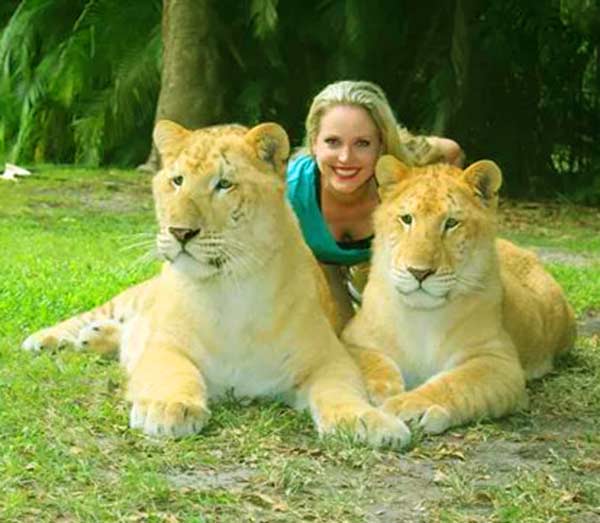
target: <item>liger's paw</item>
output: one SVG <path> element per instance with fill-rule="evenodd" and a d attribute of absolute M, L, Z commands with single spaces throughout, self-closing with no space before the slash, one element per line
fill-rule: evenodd
<path fill-rule="evenodd" d="M 362 441 L 373 447 L 384 447 L 401 448 L 407 445 L 411 440 L 410 430 L 403 421 L 377 408 L 368 407 L 364 412 L 354 415 L 339 416 L 328 420 L 322 416 L 317 424 L 320 435 L 330 434 L 340 431 L 350 431 L 358 441 Z"/>
<path fill-rule="evenodd" d="M 96 320 L 83 327 L 79 332 L 78 337 L 75 343 L 75 348 L 79 350 L 92 351 L 101 354 L 107 354 L 118 351 L 122 332 L 122 324 L 116 320 L 107 319 L 105 320 Z"/>
<path fill-rule="evenodd" d="M 401 420 L 379 409 L 370 409 L 359 418 L 357 428 L 358 437 L 362 440 L 375 447 L 386 447 L 401 448 L 409 444 L 411 437 L 410 431 L 406 424 Z"/>
<path fill-rule="evenodd" d="M 41 330 L 29 336 L 21 345 L 22 349 L 33 352 L 39 352 L 43 350 L 52 350 L 74 345 L 74 340 L 67 337 L 63 337 L 52 332 L 52 328 Z"/>
<path fill-rule="evenodd" d="M 426 433 L 437 434 L 441 433 L 448 429 L 452 424 L 452 419 L 450 413 L 446 408 L 427 399 L 417 394 L 407 392 L 388 399 L 383 405 L 383 410 L 405 421 L 418 420 L 419 424 Z"/>
<path fill-rule="evenodd" d="M 203 402 L 191 403 L 159 401 L 140 400 L 133 403 L 130 413 L 130 427 L 140 429 L 145 433 L 152 436 L 162 436 L 178 438 L 194 434 L 200 432 L 208 420 L 210 413 Z"/>

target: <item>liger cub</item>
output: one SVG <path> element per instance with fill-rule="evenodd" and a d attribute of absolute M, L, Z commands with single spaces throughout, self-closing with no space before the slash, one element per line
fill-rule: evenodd
<path fill-rule="evenodd" d="M 360 309 L 344 330 L 342 338 L 361 364 L 372 400 L 403 420 L 417 419 L 427 433 L 440 433 L 452 426 L 483 417 L 499 417 L 516 409 L 526 398 L 525 383 L 527 379 L 539 377 L 551 370 L 554 356 L 572 346 L 575 335 L 574 314 L 558 284 L 544 269 L 534 254 L 496 237 L 496 217 L 498 194 L 502 179 L 501 170 L 492 161 L 480 161 L 463 170 L 446 164 L 410 168 L 390 156 L 382 156 L 376 167 L 382 202 L 375 215 L 375 239 L 371 269 Z"/>
<path fill-rule="evenodd" d="M 209 401 L 227 393 L 248 397 L 279 395 L 298 408 L 309 408 L 319 433 L 327 434 L 343 426 L 372 445 L 405 445 L 411 435 L 402 421 L 370 405 L 359 368 L 333 332 L 334 310 L 323 275 L 308 247 L 304 243 L 297 220 L 284 195 L 284 167 L 290 149 L 286 132 L 277 124 L 263 124 L 249 130 L 240 126 L 225 126 L 189 131 L 171 121 L 160 121 L 155 128 L 154 139 L 165 167 L 152 180 L 158 226 L 157 249 L 164 262 L 160 275 L 125 292 L 99 308 L 34 334 L 23 343 L 25 349 L 38 350 L 70 342 L 78 347 L 107 352 L 121 345 L 120 359 L 128 374 L 127 399 L 131 402 L 130 425 L 152 435 L 182 436 L 200 431 L 209 419 Z"/>

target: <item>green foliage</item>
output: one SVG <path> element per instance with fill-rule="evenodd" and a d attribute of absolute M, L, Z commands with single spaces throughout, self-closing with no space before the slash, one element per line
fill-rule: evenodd
<path fill-rule="evenodd" d="M 0 149 L 9 159 L 22 162 L 43 162 L 48 160 L 96 165 L 109 162 L 129 164 L 148 149 L 147 132 L 152 124 L 158 88 L 160 60 L 160 1 L 122 2 L 115 0 L 23 0 L 15 11 L 2 32 L 0 43 L 0 63 L 4 72 L 0 86 Z"/>
<path fill-rule="evenodd" d="M 251 17 L 254 25 L 254 33 L 256 37 L 263 40 L 267 38 L 276 31 L 278 18 L 277 10 L 278 0 L 252 0 L 250 6 Z"/>
<path fill-rule="evenodd" d="M 416 131 L 449 135 L 460 142 L 470 160 L 494 158 L 504 170 L 506 195 L 524 197 L 564 196 L 575 202 L 600 204 L 600 155 L 596 137 L 600 124 L 600 5 L 590 0 L 541 0 L 537 2 L 474 0 L 454 0 L 434 6 L 414 0 L 308 0 L 304 2 L 281 2 L 277 0 L 222 0 L 213 4 L 209 26 L 218 45 L 219 63 L 213 64 L 220 72 L 224 103 L 220 121 L 236 121 L 247 124 L 275 119 L 287 128 L 294 144 L 301 143 L 305 113 L 312 97 L 326 84 L 337 79 L 369 79 L 383 86 L 400 121 Z M 0 7 L 0 65 L 0 157 L 22 162 L 43 161 L 133 165 L 147 156 L 160 79 L 161 37 L 161 0 L 122 2 L 115 0 L 12 0 Z"/>
<path fill-rule="evenodd" d="M 483 9 L 472 35 L 471 77 L 467 101 L 453 123 L 466 149 L 477 157 L 493 157 L 507 173 L 507 193 L 511 195 L 536 197 L 555 196 L 558 192 L 577 196 L 580 202 L 598 203 L 599 193 L 588 190 L 600 174 L 594 135 L 600 124 L 600 71 L 596 68 L 600 41 L 563 17 L 557 3 L 551 0 L 529 3 L 510 0 L 491 3 Z"/>
<path fill-rule="evenodd" d="M 228 72 L 224 84 L 237 87 L 229 96 L 232 102 L 223 118 L 251 122 L 276 119 L 286 126 L 295 145 L 302 142 L 302 125 L 311 97 L 327 83 L 342 78 L 366 78 L 382 84 L 400 120 L 414 130 L 449 135 L 463 145 L 469 159 L 494 158 L 505 172 L 505 194 L 523 197 L 555 197 L 560 193 L 575 202 L 593 204 L 600 202 L 600 159 L 594 135 L 600 126 L 599 94 L 600 84 L 598 32 L 580 21 L 600 17 L 600 7 L 591 1 L 565 0 L 560 5 L 552 0 L 530 3 L 509 0 L 501 3 L 481 0 L 457 0 L 440 4 L 433 11 L 430 5 L 407 0 L 400 2 L 363 2 L 327 0 L 277 3 L 277 29 L 264 22 L 266 15 L 245 23 L 245 6 L 232 0 L 221 2 L 217 17 L 229 20 L 227 47 L 221 51 Z M 274 2 L 256 0 L 251 7 L 264 13 L 273 8 Z M 577 3 L 579 11 L 564 6 Z"/>

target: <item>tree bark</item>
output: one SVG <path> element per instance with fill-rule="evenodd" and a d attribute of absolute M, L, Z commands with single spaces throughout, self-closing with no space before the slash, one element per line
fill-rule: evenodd
<path fill-rule="evenodd" d="M 157 106 L 155 120 L 166 119 L 172 120 L 188 128 L 198 128 L 219 122 L 222 118 L 223 102 L 217 32 L 218 24 L 210 0 L 163 0 L 162 28 L 163 48 L 163 59 L 160 91 Z M 153 144 L 149 159 L 138 169 L 154 172 L 160 167 L 159 156 Z"/>
<path fill-rule="evenodd" d="M 439 104 L 433 128 L 433 134 L 442 136 L 446 134 L 449 120 L 457 113 L 463 102 L 467 85 L 470 60 L 470 44 L 468 30 L 468 21 L 474 4 L 474 0 L 456 0 L 454 7 L 450 56 L 455 81 L 452 89 L 448 90 L 445 97 Z"/>

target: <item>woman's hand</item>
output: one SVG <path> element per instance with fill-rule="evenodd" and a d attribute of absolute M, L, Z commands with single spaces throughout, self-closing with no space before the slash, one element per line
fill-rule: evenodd
<path fill-rule="evenodd" d="M 462 149 L 458 143 L 451 139 L 434 136 L 429 136 L 427 139 L 431 146 L 440 152 L 446 162 L 452 165 L 462 168 L 464 164 L 465 155 Z"/>

